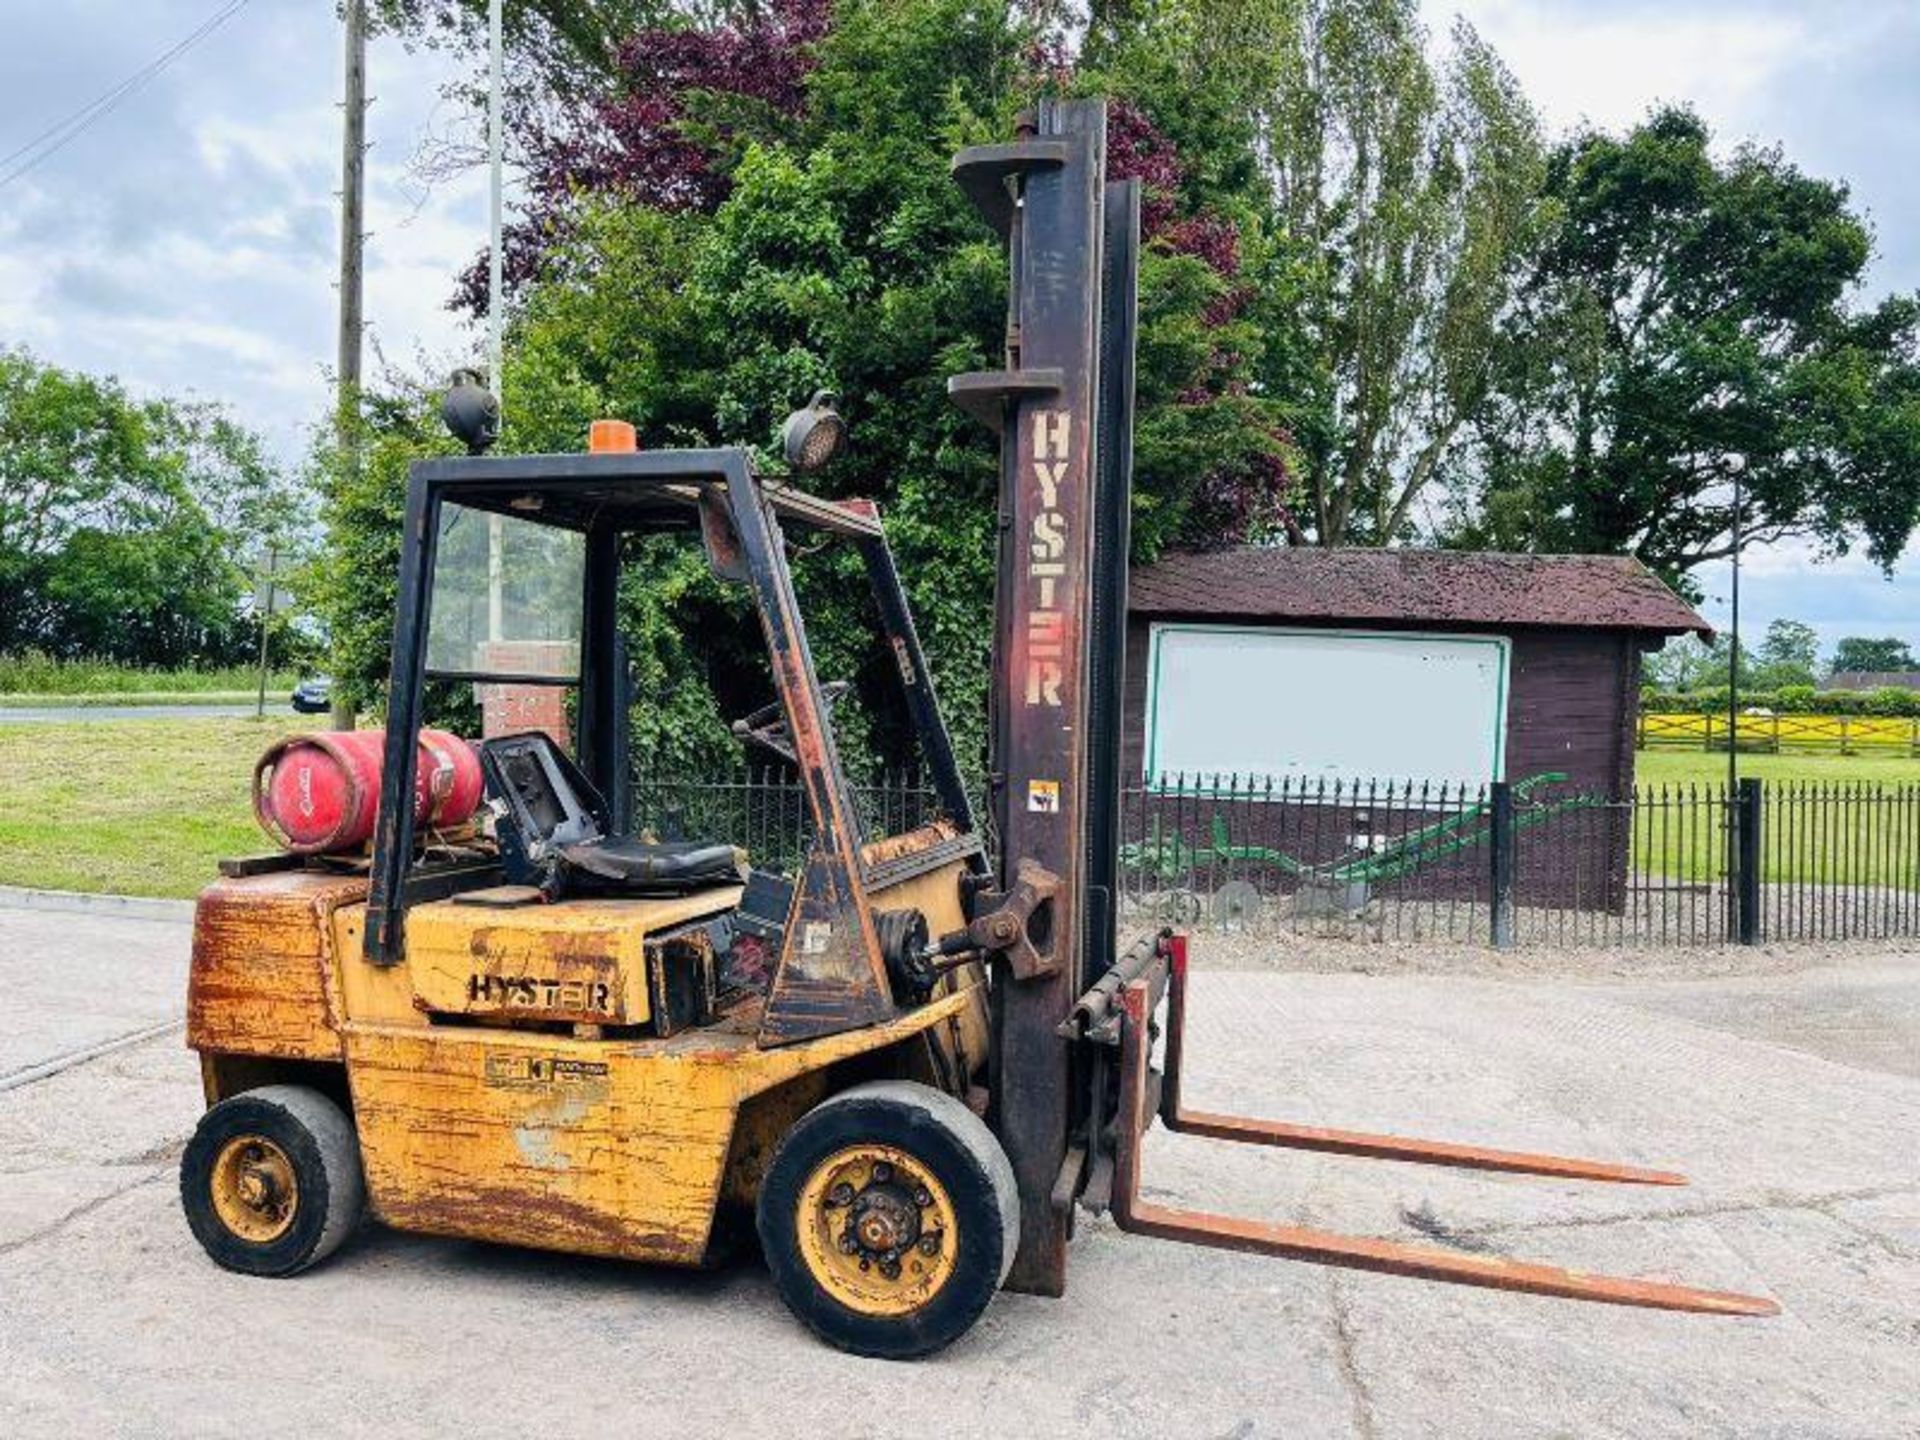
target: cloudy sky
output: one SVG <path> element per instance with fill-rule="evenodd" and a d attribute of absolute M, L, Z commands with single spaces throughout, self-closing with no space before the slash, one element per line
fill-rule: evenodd
<path fill-rule="evenodd" d="M 0 165 L 0 342 L 25 345 L 61 365 L 113 372 L 138 389 L 189 390 L 228 402 L 268 434 L 283 454 L 300 454 L 306 426 L 324 417 L 335 342 L 342 39 L 332 0 L 248 0 L 217 30 L 65 147 L 22 176 Z M 438 96 L 447 63 L 383 43 L 370 59 L 367 310 L 372 344 L 397 362 L 464 351 L 476 342 L 444 307 L 453 272 L 485 242 L 484 177 L 428 188 L 414 178 L 411 163 L 421 139 L 459 118 Z M 0 153 L 9 152 L 146 65 L 230 4 L 229 0 L 0 0 L 11 41 L 0 54 Z"/>
<path fill-rule="evenodd" d="M 115 373 L 138 390 L 192 391 L 231 403 L 291 458 L 301 452 L 305 427 L 324 415 L 334 337 L 341 44 L 331 0 L 247 0 L 217 30 L 34 169 L 0 161 L 0 343 L 23 344 L 60 365 Z M 1505 55 L 1551 126 L 1629 124 L 1660 100 L 1692 100 L 1729 146 L 1745 138 L 1779 144 L 1808 171 L 1846 179 L 1879 235 L 1868 295 L 1920 288 L 1920 86 L 1920 10 L 1903 0 L 1423 0 L 1437 32 L 1463 14 Z M 479 339 L 443 308 L 452 276 L 484 240 L 485 196 L 479 176 L 425 186 L 411 166 L 422 139 L 460 122 L 439 97 L 447 62 L 382 43 L 372 53 L 367 308 L 372 345 L 394 363 L 440 368 L 472 351 Z M 10 43 L 0 51 L 0 155 L 13 151 L 163 54 L 232 0 L 0 0 Z M 1805 552 L 1785 547 L 1747 563 L 1744 620 L 1754 634 L 1776 614 L 1812 621 L 1829 641 L 1845 633 L 1899 634 L 1920 646 L 1920 555 L 1909 558 L 1891 583 L 1859 559 L 1814 567 Z M 1725 572 L 1703 574 L 1710 619 L 1724 620 Z"/>
<path fill-rule="evenodd" d="M 1461 14 L 1499 49 L 1550 126 L 1560 130 L 1584 123 L 1624 128 L 1661 101 L 1690 101 L 1728 147 L 1746 139 L 1780 146 L 1809 173 L 1845 180 L 1877 233 L 1877 251 L 1862 300 L 1920 288 L 1920 91 L 1920 4 L 1909 0 L 1422 0 L 1436 32 Z M 1858 556 L 1816 566 L 1803 547 L 1782 546 L 1748 554 L 1742 572 L 1742 635 L 1758 636 L 1769 619 L 1784 615 L 1814 624 L 1829 645 L 1842 634 L 1899 635 L 1920 650 L 1920 546 L 1912 546 L 1891 581 Z M 1718 626 L 1727 623 L 1728 571 L 1722 565 L 1695 572 L 1709 598 L 1702 611 Z"/>

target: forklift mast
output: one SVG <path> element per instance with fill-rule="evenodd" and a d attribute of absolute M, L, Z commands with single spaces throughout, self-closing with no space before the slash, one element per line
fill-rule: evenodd
<path fill-rule="evenodd" d="M 1180 1082 L 1188 982 L 1186 937 L 1162 931 L 1116 949 L 1120 730 L 1126 606 L 1139 212 L 1138 182 L 1105 182 L 1105 106 L 1099 101 L 1051 102 L 1023 119 L 1014 142 L 964 149 L 953 162 L 955 178 L 1007 244 L 1010 272 L 1005 369 L 952 377 L 951 398 L 1001 434 L 1001 460 L 990 793 L 1002 893 L 1032 906 L 1026 944 L 998 952 L 993 979 L 992 1122 L 1018 1181 L 1022 1233 L 1007 1287 L 1055 1296 L 1064 1290 L 1066 1245 L 1076 1204 L 1110 1212 L 1121 1229 L 1197 1245 L 1459 1283 L 1619 1304 L 1732 1315 L 1775 1314 L 1772 1300 L 1157 1206 L 1142 1196 L 1140 1142 L 1155 1117 L 1169 1130 L 1247 1145 L 1612 1183 L 1683 1185 L 1685 1177 L 1641 1167 L 1200 1112 L 1182 1105 Z M 1164 1039 L 1163 1069 L 1152 1067 L 1155 1036 Z"/>
<path fill-rule="evenodd" d="M 991 708 L 989 800 L 1004 894 L 1037 877 L 1051 888 L 1051 922 L 1035 964 L 997 959 L 992 1089 L 995 1127 L 1013 1165 L 1021 1193 L 1021 1246 L 1008 1286 L 1033 1293 L 1062 1293 L 1066 1244 L 1083 1155 L 1068 1146 L 1083 1117 L 1077 1062 L 1059 1030 L 1077 996 L 1114 964 L 1120 704 L 1124 655 L 1139 214 L 1138 182 L 1106 183 L 1105 106 L 1100 101 L 1045 101 L 1021 121 L 1014 141 L 965 149 L 953 160 L 954 177 L 1006 244 L 1010 265 L 1005 369 L 951 377 L 951 398 L 1000 434 L 999 560 Z"/>

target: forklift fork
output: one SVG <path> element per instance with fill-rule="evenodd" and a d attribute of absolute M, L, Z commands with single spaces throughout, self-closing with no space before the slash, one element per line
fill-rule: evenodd
<path fill-rule="evenodd" d="M 1167 936 L 1123 960 L 1077 1007 L 1069 1025 L 1078 1037 L 1117 1048 L 1117 1108 L 1102 1147 L 1110 1150 L 1111 1175 L 1089 1186 L 1088 1202 L 1099 1206 L 1099 1190 L 1110 1187 L 1110 1209 L 1122 1230 L 1198 1245 L 1434 1280 L 1582 1300 L 1690 1312 L 1754 1316 L 1778 1314 L 1778 1306 L 1767 1298 L 1589 1273 L 1550 1266 L 1162 1206 L 1141 1199 L 1139 1151 L 1155 1114 L 1171 1131 L 1242 1143 L 1408 1162 L 1619 1183 L 1685 1185 L 1683 1175 L 1599 1162 L 1187 1111 L 1180 1104 L 1180 1073 L 1186 1005 L 1187 966 L 1185 936 Z M 1153 1017 L 1163 992 L 1168 1002 L 1164 1075 L 1152 1068 Z M 1096 1094 L 1096 1115 L 1105 1108 Z"/>

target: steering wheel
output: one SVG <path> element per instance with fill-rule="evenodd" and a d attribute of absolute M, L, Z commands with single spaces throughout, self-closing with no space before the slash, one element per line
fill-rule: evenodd
<path fill-rule="evenodd" d="M 798 761 L 782 702 L 776 700 L 731 723 L 731 733 L 742 740 L 761 746 L 797 765 Z M 830 715 L 838 702 L 852 689 L 852 681 L 840 680 L 821 684 L 820 692 L 824 710 Z"/>

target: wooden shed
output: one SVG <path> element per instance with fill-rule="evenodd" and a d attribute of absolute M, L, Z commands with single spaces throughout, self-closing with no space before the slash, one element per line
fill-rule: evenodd
<path fill-rule="evenodd" d="M 1439 779 L 1470 783 L 1563 771 L 1573 786 L 1619 796 L 1632 784 L 1634 727 L 1642 655 L 1678 633 L 1712 634 L 1711 627 L 1642 564 L 1628 557 L 1299 547 L 1247 548 L 1171 556 L 1131 573 L 1124 766 L 1132 784 L 1175 769 L 1213 769 L 1311 778 L 1345 771 L 1348 779 Z M 1435 746 L 1425 753 L 1461 773 L 1421 775 L 1414 735 L 1448 721 L 1447 709 L 1472 710 L 1472 724 L 1492 723 L 1484 755 L 1470 767 L 1463 737 L 1459 759 Z M 1328 766 L 1372 754 L 1370 764 Z"/>
<path fill-rule="evenodd" d="M 1122 767 L 1135 828 L 1148 835 L 1174 833 L 1212 855 L 1227 827 L 1237 852 L 1283 853 L 1286 871 L 1246 878 L 1289 892 L 1302 874 L 1336 873 L 1342 856 L 1391 849 L 1401 835 L 1444 820 L 1470 831 L 1481 822 L 1457 818 L 1484 800 L 1488 783 L 1506 779 L 1523 795 L 1583 797 L 1579 814 L 1564 817 L 1530 801 L 1538 827 L 1521 838 L 1517 891 L 1522 903 L 1617 911 L 1624 897 L 1631 814 L 1615 803 L 1632 791 L 1636 710 L 1643 654 L 1677 633 L 1712 634 L 1707 622 L 1632 558 L 1399 550 L 1245 548 L 1168 557 L 1131 575 Z M 1409 866 L 1396 882 L 1401 894 L 1478 894 L 1485 883 L 1485 848 L 1466 843 L 1442 862 Z M 1270 803 L 1235 804 L 1251 792 Z"/>

